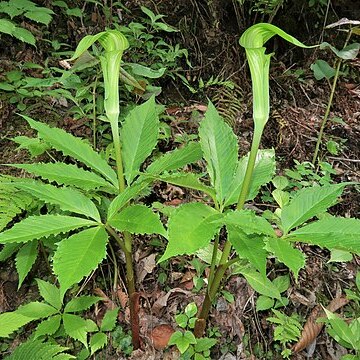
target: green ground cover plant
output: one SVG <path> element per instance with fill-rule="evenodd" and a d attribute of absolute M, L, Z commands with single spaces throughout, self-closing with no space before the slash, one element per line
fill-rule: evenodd
<path fill-rule="evenodd" d="M 18 23 L 14 21 L 14 17 L 18 19 L 22 17 L 35 22 L 43 24 L 47 26 L 51 22 L 54 12 L 48 8 L 39 6 L 35 3 L 29 0 L 10 0 L 8 1 L 1 1 L 0 6 L 0 34 L 6 34 L 15 37 L 21 41 L 35 46 L 36 42 L 36 39 L 30 31 L 23 27 L 18 25 Z"/>
<path fill-rule="evenodd" d="M 181 313 L 175 316 L 175 320 L 177 324 L 182 330 L 173 333 L 169 341 L 169 345 L 176 345 L 181 354 L 180 359 L 185 360 L 185 359 L 204 360 L 210 360 L 210 349 L 216 344 L 217 340 L 213 338 L 205 337 L 196 339 L 192 331 L 194 328 L 198 311 L 197 305 L 194 303 L 189 303 L 185 308 L 183 313 Z"/>
<path fill-rule="evenodd" d="M 191 346 L 195 358 L 206 358 L 212 345 L 204 336 L 208 316 L 219 293 L 227 272 L 237 265 L 237 270 L 262 297 L 258 305 L 259 309 L 285 306 L 287 300 L 282 294 L 289 281 L 288 276 L 269 279 L 267 271 L 267 260 L 270 255 L 290 269 L 296 280 L 306 261 L 304 253 L 293 245 L 298 242 L 359 254 L 360 220 L 333 216 L 326 212 L 337 200 L 349 183 L 314 185 L 307 186 L 288 194 L 282 180 L 274 177 L 276 173 L 275 152 L 271 149 L 259 149 L 263 131 L 269 117 L 269 71 L 271 54 L 267 54 L 264 45 L 273 35 L 279 35 L 292 44 L 306 48 L 306 46 L 274 25 L 259 23 L 246 30 L 239 41 L 245 49 L 252 77 L 254 132 L 250 153 L 240 158 L 238 140 L 232 129 L 221 117 L 211 101 L 199 128 L 199 141 L 191 141 L 175 150 L 161 155 L 144 165 L 157 145 L 160 130 L 159 109 L 153 96 L 130 111 L 120 123 L 119 78 L 121 71 L 123 53 L 129 46 L 126 36 L 115 29 L 83 37 L 70 61 L 76 60 L 98 42 L 102 47 L 96 52 L 101 65 L 104 84 L 103 119 L 111 129 L 112 142 L 107 156 L 93 149 L 89 143 L 62 130 L 23 116 L 42 142 L 70 159 L 69 163 L 57 161 L 46 163 L 11 164 L 34 175 L 36 179 L 1 177 L 0 190 L 25 198 L 10 215 L 6 214 L 0 241 L 4 246 L 0 254 L 2 260 L 17 252 L 17 269 L 19 273 L 20 285 L 30 271 L 40 249 L 51 259 L 51 269 L 59 284 L 59 288 L 46 282 L 51 298 L 56 295 L 56 306 L 50 303 L 50 297 L 42 296 L 50 304 L 40 305 L 48 311 L 31 320 L 20 310 L 1 314 L 2 336 L 7 337 L 26 323 L 42 318 L 62 317 L 66 331 L 67 305 L 79 298 L 71 299 L 61 313 L 62 304 L 69 290 L 96 269 L 106 256 L 110 256 L 116 265 L 115 246 L 121 249 L 126 259 L 126 279 L 129 301 L 133 348 L 139 348 L 140 340 L 136 283 L 133 264 L 133 235 L 155 234 L 169 240 L 159 263 L 180 255 L 195 255 L 203 249 L 210 249 L 210 269 L 204 301 L 196 317 L 194 307 L 185 309 L 186 318 L 177 317 L 178 324 L 186 330 L 171 341 L 186 352 Z M 167 206 L 157 207 L 167 219 L 166 228 L 154 209 L 141 203 L 138 199 L 148 192 L 153 181 L 161 181 L 202 192 L 204 201 L 184 203 L 175 208 Z M 105 345 L 105 332 L 114 329 L 89 327 L 89 322 L 72 313 L 70 317 L 77 316 L 76 337 L 68 325 L 67 334 L 81 343 L 93 353 Z M 273 212 L 260 214 L 246 207 L 246 202 L 254 199 L 262 186 L 273 180 L 276 189 L 271 193 L 279 207 Z M 206 163 L 206 172 L 202 174 L 183 171 L 184 166 L 202 159 Z M 33 199 L 45 208 L 22 219 L 15 218 L 23 209 L 27 209 Z M 116 290 L 117 273 L 113 278 Z M 33 307 L 32 303 L 23 306 Z"/>

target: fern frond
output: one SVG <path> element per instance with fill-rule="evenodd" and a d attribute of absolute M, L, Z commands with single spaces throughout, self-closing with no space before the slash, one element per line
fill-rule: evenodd
<path fill-rule="evenodd" d="M 14 178 L 4 177 L 6 176 L 0 176 L 0 231 L 4 229 L 14 218 L 25 210 L 30 208 L 33 203 L 33 198 L 29 195 L 15 188 L 13 185 L 9 184 L 9 180 Z"/>

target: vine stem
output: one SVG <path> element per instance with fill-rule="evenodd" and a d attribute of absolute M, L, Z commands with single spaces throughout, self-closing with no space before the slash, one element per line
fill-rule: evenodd
<path fill-rule="evenodd" d="M 335 69 L 335 74 L 332 85 L 329 99 L 323 119 L 321 124 L 314 153 L 312 160 L 312 163 L 314 166 L 317 160 L 319 151 L 323 136 L 330 112 L 333 100 L 340 71 L 340 68 L 342 63 L 342 59 L 340 57 L 337 62 L 336 71 Z M 344 48 L 346 47 L 351 37 L 352 33 L 351 29 L 348 34 L 344 44 Z"/>
<path fill-rule="evenodd" d="M 229 261 L 229 258 L 232 248 L 231 242 L 227 239 L 225 243 L 222 255 L 219 264 L 216 268 L 214 274 L 210 271 L 209 281 L 203 304 L 197 320 L 195 324 L 194 333 L 195 337 L 199 338 L 203 336 L 205 331 L 206 323 L 211 307 L 213 301 L 218 291 L 226 271 L 232 264 L 238 260 L 238 258 Z M 263 129 L 263 127 L 259 129 L 255 127 L 251 149 L 244 179 L 242 188 L 238 199 L 237 208 L 239 210 L 243 208 L 249 192 L 253 172 Z M 218 244 L 218 237 L 215 241 L 211 265 L 211 269 L 215 268 L 215 266 Z"/>

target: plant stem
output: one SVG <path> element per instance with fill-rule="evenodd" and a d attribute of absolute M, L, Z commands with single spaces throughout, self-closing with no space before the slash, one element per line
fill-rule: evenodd
<path fill-rule="evenodd" d="M 329 99 L 325 113 L 321 124 L 315 149 L 312 161 L 312 163 L 314 166 L 317 160 L 318 154 L 324 131 L 328 118 L 332 104 L 333 99 L 337 83 L 339 73 L 341 64 L 343 62 L 339 58 L 333 82 Z"/>
<path fill-rule="evenodd" d="M 248 195 L 251 183 L 252 177 L 253 172 L 256 160 L 258 150 L 263 130 L 263 128 L 258 130 L 255 124 L 255 128 L 248 162 L 244 179 L 242 188 L 239 197 L 237 205 L 237 210 L 242 209 L 244 205 Z"/>
<path fill-rule="evenodd" d="M 208 286 L 211 287 L 211 286 L 214 276 L 215 269 L 217 261 L 217 257 L 219 241 L 219 233 L 217 233 L 215 238 L 213 250 L 212 255 L 210 270 L 208 282 Z"/>
<path fill-rule="evenodd" d="M 110 225 L 106 224 L 105 223 L 105 227 L 108 232 L 117 242 L 121 248 L 124 253 L 126 252 L 126 249 L 124 241 L 122 240 L 116 232 Z"/>
<path fill-rule="evenodd" d="M 214 274 L 210 273 L 209 280 L 205 297 L 202 307 L 195 325 L 194 332 L 195 337 L 199 338 L 203 336 L 205 331 L 206 323 L 211 307 L 213 301 L 219 289 L 222 280 L 228 267 L 234 263 L 239 259 L 228 260 L 231 252 L 232 246 L 228 238 L 225 243 L 222 255 L 219 263 Z M 255 127 L 249 158 L 245 175 L 237 206 L 238 210 L 242 209 L 244 205 L 248 195 L 251 183 L 252 176 L 259 146 L 263 130 L 263 127 L 260 130 Z M 214 255 L 216 261 L 215 246 L 217 250 L 218 243 L 218 239 L 215 240 L 213 255 L 211 266 L 215 268 L 214 261 Z"/>
<path fill-rule="evenodd" d="M 125 255 L 126 277 L 127 288 L 129 297 L 130 319 L 131 328 L 132 332 L 132 341 L 134 349 L 138 349 L 140 346 L 139 323 L 139 319 L 138 315 L 139 309 L 138 303 L 139 299 L 138 294 L 135 287 L 135 278 L 133 265 L 132 252 L 132 235 L 128 232 L 124 232 L 124 240 L 121 239 L 116 232 L 110 225 L 106 224 L 105 227 L 106 229 L 118 243 Z"/>
<path fill-rule="evenodd" d="M 118 267 L 115 253 L 113 248 L 109 242 L 109 248 L 111 253 L 113 265 L 114 267 L 114 275 L 113 286 L 113 290 L 115 293 L 117 289 L 118 273 Z"/>
<path fill-rule="evenodd" d="M 139 297 L 135 287 L 135 280 L 133 264 L 132 259 L 132 235 L 128 232 L 124 232 L 125 248 L 126 270 L 127 284 L 129 296 L 130 318 L 131 327 L 132 333 L 132 343 L 134 348 L 137 349 L 140 347 L 139 324 L 139 318 L 138 314 L 139 310 L 139 304 L 138 306 Z"/>
<path fill-rule="evenodd" d="M 337 62 L 337 64 L 333 81 L 330 95 L 326 110 L 321 125 L 319 132 L 315 149 L 312 161 L 312 163 L 314 166 L 317 160 L 320 147 L 321 144 L 324 131 L 330 112 L 333 100 L 340 71 L 340 68 L 342 63 L 342 59 L 340 57 Z M 352 33 L 351 29 L 348 34 L 344 44 L 344 48 L 346 47 L 351 37 Z"/>
<path fill-rule="evenodd" d="M 97 81 L 98 79 L 96 75 L 92 93 L 93 109 L 93 129 L 93 148 L 96 149 L 96 97 Z"/>
<path fill-rule="evenodd" d="M 126 186 L 125 183 L 124 175 L 122 158 L 120 141 L 118 125 L 117 122 L 115 126 L 112 125 L 111 127 L 113 139 L 115 154 L 116 166 L 117 170 L 118 182 L 120 193 L 123 192 Z"/>

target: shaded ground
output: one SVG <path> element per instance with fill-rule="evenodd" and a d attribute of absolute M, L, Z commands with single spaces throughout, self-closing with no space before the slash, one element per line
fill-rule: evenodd
<path fill-rule="evenodd" d="M 237 8 L 224 1 L 213 2 L 182 0 L 176 4 L 166 21 L 180 29 L 179 33 L 169 34 L 169 41 L 188 49 L 192 70 L 184 64 L 184 73 L 195 87 L 200 79 L 209 79 L 211 75 L 218 77 L 218 84 L 209 86 L 192 95 L 179 79 L 162 80 L 163 91 L 159 98 L 169 106 L 167 113 L 173 117 L 170 123 L 172 135 L 197 132 L 198 116 L 202 116 L 207 96 L 214 101 L 220 111 L 229 121 L 238 135 L 242 155 L 248 151 L 252 133 L 251 106 L 251 86 L 243 54 L 237 43 L 240 34 L 245 27 L 262 16 L 252 13 L 248 18 L 240 12 L 250 9 Z M 277 50 L 271 69 L 271 93 L 272 103 L 271 116 L 264 135 L 262 148 L 275 148 L 280 166 L 279 172 L 294 165 L 294 159 L 301 161 L 311 161 L 318 133 L 330 92 L 330 85 L 327 81 L 316 82 L 309 70 L 310 65 L 320 54 L 312 50 L 295 50 L 278 40 L 271 43 L 270 51 Z M 132 354 L 133 359 L 178 359 L 175 349 L 164 352 L 154 350 L 151 341 L 151 331 L 155 326 L 166 323 L 174 326 L 174 315 L 192 300 L 200 305 L 203 295 L 193 291 L 194 268 L 188 260 L 175 259 L 170 262 L 170 269 L 165 270 L 155 264 L 154 248 L 139 240 L 135 256 L 141 296 L 141 325 L 145 348 Z M 212 313 L 209 326 L 219 328 L 219 344 L 212 355 L 212 359 L 229 359 L 281 358 L 274 348 L 273 327 L 265 320 L 269 313 L 256 313 L 255 308 L 256 295 L 242 277 L 232 276 L 225 288 L 234 295 L 235 301 L 230 304 L 221 295 Z M 339 155 L 330 155 L 323 146 L 320 156 L 336 169 L 335 181 L 360 181 L 359 162 L 360 156 L 360 90 L 359 59 L 347 64 L 348 75 L 341 79 L 336 91 L 330 118 L 339 117 L 346 123 L 328 122 L 325 139 L 345 140 Z M 296 311 L 306 319 L 315 304 L 327 302 L 353 283 L 360 259 L 354 256 L 354 261 L 328 266 L 329 252 L 313 247 L 301 246 L 307 257 L 307 267 L 301 271 L 298 283 L 293 282 L 287 293 L 291 303 L 285 311 L 290 314 Z M 24 284 L 17 292 L 17 275 L 12 260 L 0 266 L 0 311 L 13 310 L 26 300 L 37 298 L 36 289 L 31 280 L 44 274 L 44 264 L 40 259 Z M 25 151 L 15 151 L 16 145 L 9 139 L 18 135 L 32 134 L 6 101 L 0 99 L 0 164 L 32 161 Z M 310 17 L 299 4 L 286 7 L 288 13 L 283 15 L 280 10 L 274 19 L 275 23 L 307 43 L 316 43 L 322 33 L 310 26 L 316 22 L 320 29 L 323 19 L 312 13 Z M 359 217 L 360 194 L 353 189 L 345 191 L 341 203 L 331 210 L 338 215 Z M 159 199 L 173 204 L 185 201 L 197 195 L 172 186 L 155 185 L 154 192 Z M 313 359 L 338 359 L 342 351 L 326 334 L 321 333 Z M 9 59 L 43 61 L 47 54 L 30 50 L 20 52 L 14 44 L 0 60 L 0 67 L 7 69 Z M 53 119 L 67 112 L 67 108 L 48 100 L 39 100 L 40 107 L 33 107 L 29 115 L 40 115 L 43 120 Z M 360 16 L 355 1 L 338 1 L 333 4 L 328 23 L 344 16 Z M 140 3 L 162 14 L 168 14 L 168 4 L 163 1 L 137 1 L 127 5 L 137 14 Z M 66 121 L 60 120 L 60 125 L 78 135 L 92 136 L 88 126 L 70 127 Z M 67 24 L 67 32 L 76 41 L 87 31 L 93 32 L 102 28 L 99 24 L 81 28 L 80 34 L 73 35 L 71 24 Z M 90 293 L 106 280 L 100 272 L 89 281 L 88 288 Z M 107 296 L 115 301 L 126 299 L 125 289 L 121 286 L 117 294 L 101 289 Z M 120 359 L 122 355 L 115 355 L 110 348 L 101 354 L 107 359 Z M 342 43 L 343 35 L 323 33 L 337 43 Z M 271 277 L 285 273 L 282 267 L 271 267 Z M 234 90 L 221 85 L 220 81 L 232 81 L 235 85 Z M 102 267 L 103 273 L 111 274 L 110 265 L 105 262 Z M 165 271 L 167 278 L 166 286 L 158 279 Z M 126 310 L 120 320 L 127 325 L 128 317 Z M 1 166 L 3 172 L 14 174 L 14 170 Z M 307 355 L 303 352 L 292 358 L 305 359 Z M 290 71 L 305 69 L 300 76 Z M 23 334 L 14 340 L 14 347 L 21 339 Z M 34 328 L 30 324 L 24 331 Z M 267 353 L 272 348 L 273 354 Z"/>

